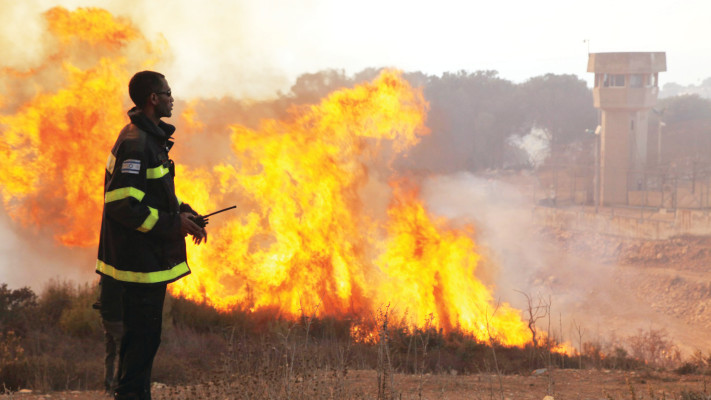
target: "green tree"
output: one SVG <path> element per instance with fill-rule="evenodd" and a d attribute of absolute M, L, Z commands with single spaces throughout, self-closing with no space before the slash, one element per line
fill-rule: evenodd
<path fill-rule="evenodd" d="M 430 110 L 427 123 L 433 133 L 422 139 L 421 143 L 413 149 L 410 156 L 398 163 L 398 168 L 440 173 L 449 173 L 462 170 L 474 171 L 486 168 L 500 168 L 503 164 L 505 146 L 507 137 L 520 131 L 521 114 L 515 101 L 516 86 L 510 81 L 500 78 L 496 71 L 479 71 L 472 73 L 465 71 L 454 73 L 445 73 L 440 77 L 431 77 L 426 80 L 420 75 L 413 75 L 421 81 L 426 81 L 424 92 L 426 100 L 430 101 Z"/>
<path fill-rule="evenodd" d="M 668 98 L 661 100 L 657 108 L 664 109 L 664 117 L 663 119 L 666 124 L 673 124 L 692 121 L 711 121 L 711 100 L 703 98 L 696 94 L 687 94 Z"/>
<path fill-rule="evenodd" d="M 312 73 L 303 74 L 298 77 L 296 82 L 291 88 L 291 92 L 290 97 L 295 104 L 315 104 L 319 102 L 330 93 L 338 89 L 352 86 L 353 81 L 346 76 L 344 70 L 335 70 L 331 69 Z"/>
<path fill-rule="evenodd" d="M 0 333 L 6 333 L 12 331 L 22 336 L 28 330 L 30 323 L 34 318 L 37 307 L 37 297 L 33 291 L 28 287 L 24 287 L 19 289 L 9 289 L 5 283 L 0 285 Z"/>
<path fill-rule="evenodd" d="M 527 125 L 533 127 L 543 128 L 551 134 L 552 145 L 567 144 L 581 140 L 586 130 L 597 125 L 597 113 L 593 105 L 592 94 L 585 81 L 580 79 L 574 75 L 563 75 L 548 74 L 532 78 L 522 84 L 519 94 L 519 100 L 522 105 Z"/>
<path fill-rule="evenodd" d="M 674 162 L 678 166 L 687 165 L 685 161 L 702 162 L 707 164 L 711 163 L 711 155 L 708 151 L 711 146 L 711 101 L 696 94 L 690 94 L 666 98 L 660 101 L 655 109 L 659 110 L 661 121 L 664 125 L 662 132 L 662 159 L 664 163 Z"/>

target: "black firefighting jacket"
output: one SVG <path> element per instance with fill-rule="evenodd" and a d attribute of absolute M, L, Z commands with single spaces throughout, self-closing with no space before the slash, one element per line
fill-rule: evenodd
<path fill-rule="evenodd" d="M 190 206 L 179 201 L 175 194 L 174 179 L 174 165 L 167 155 L 173 143 L 170 139 L 176 127 L 163 122 L 157 126 L 135 107 L 128 114 L 132 122 L 124 127 L 112 149 L 106 165 L 103 213 L 96 269 L 97 273 L 121 281 L 147 284 L 172 282 L 190 273 L 186 257 L 185 237 L 181 234 L 180 211 L 195 213 Z"/>

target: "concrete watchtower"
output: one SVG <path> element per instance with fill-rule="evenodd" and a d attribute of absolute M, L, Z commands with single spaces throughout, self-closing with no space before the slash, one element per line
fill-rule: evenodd
<path fill-rule="evenodd" d="M 666 56 L 664 52 L 621 52 L 617 53 L 590 53 L 587 71 L 595 73 L 593 94 L 594 106 L 602 111 L 599 131 L 600 137 L 598 178 L 596 191 L 598 195 L 595 201 L 600 205 L 628 204 L 628 190 L 632 189 L 637 190 L 643 178 L 647 160 L 648 113 L 656 103 L 658 92 L 658 73 L 666 70 Z"/>

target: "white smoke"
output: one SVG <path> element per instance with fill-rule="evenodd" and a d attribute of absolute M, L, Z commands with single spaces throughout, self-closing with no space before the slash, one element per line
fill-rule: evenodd
<path fill-rule="evenodd" d="M 660 286 L 674 277 L 659 279 L 634 267 L 620 265 L 613 259 L 600 259 L 603 248 L 611 249 L 616 246 L 615 238 L 595 235 L 595 226 L 588 227 L 587 234 L 578 232 L 579 237 L 564 230 L 545 229 L 535 217 L 535 201 L 529 190 L 535 178 L 522 173 L 516 175 L 499 173 L 488 176 L 477 176 L 467 173 L 459 173 L 455 175 L 432 177 L 424 182 L 422 192 L 429 213 L 447 218 L 454 223 L 474 224 L 476 249 L 482 255 L 481 268 L 476 270 L 477 277 L 492 288 L 496 301 L 507 302 L 522 311 L 522 318 L 526 319 L 528 307 L 526 295 L 532 298 L 534 307 L 540 298 L 550 305 L 550 320 L 538 321 L 539 329 L 546 330 L 551 323 L 551 331 L 558 338 L 562 330 L 563 340 L 579 347 L 578 326 L 584 334 L 583 342 L 613 343 L 616 337 L 623 339 L 636 334 L 639 330 L 664 329 L 668 331 L 672 340 L 689 356 L 695 349 L 708 347 L 711 342 L 703 333 L 702 323 L 683 319 L 679 315 L 659 312 L 661 306 L 652 304 L 649 298 L 640 296 L 641 292 L 630 286 L 630 282 L 649 285 L 653 282 Z"/>
<path fill-rule="evenodd" d="M 550 147 L 551 135 L 547 130 L 540 128 L 534 127 L 527 135 L 512 135 L 507 140 L 508 144 L 515 148 L 523 151 L 527 163 L 534 168 L 541 166 L 550 155 Z"/>
<path fill-rule="evenodd" d="M 491 176 L 478 176 L 465 172 L 451 175 L 431 177 L 423 183 L 422 195 L 429 211 L 434 215 L 445 217 L 454 223 L 473 224 L 475 231 L 475 242 L 482 257 L 482 269 L 477 269 L 477 277 L 493 288 L 496 298 L 523 310 L 527 307 L 525 294 L 533 298 L 552 296 L 553 305 L 556 310 L 568 316 L 574 316 L 579 303 L 587 298 L 590 290 L 607 286 L 612 266 L 599 263 L 594 260 L 580 260 L 543 233 L 543 226 L 535 218 L 534 177 L 524 172 L 513 174 L 496 173 Z"/>
<path fill-rule="evenodd" d="M 0 269 L 0 283 L 4 283 L 13 289 L 26 286 L 30 287 L 37 292 L 46 284 L 49 279 L 79 283 L 89 282 L 97 277 L 93 267 L 96 257 L 96 248 L 70 248 L 64 247 L 53 238 L 51 232 L 43 232 L 35 228 L 23 228 L 11 221 L 4 210 L 0 210 Z"/>
<path fill-rule="evenodd" d="M 496 302 L 508 303 L 522 311 L 521 317 L 525 319 L 529 305 L 527 295 L 535 307 L 540 299 L 550 305 L 551 333 L 557 338 L 563 337 L 563 341 L 572 341 L 572 321 L 582 325 L 588 335 L 599 324 L 611 327 L 610 320 L 615 320 L 624 310 L 618 306 L 613 314 L 606 303 L 613 303 L 618 297 L 609 292 L 612 266 L 589 260 L 582 260 L 569 253 L 542 233 L 542 227 L 534 218 L 535 201 L 527 189 L 535 178 L 524 173 L 503 176 L 501 172 L 490 176 L 477 176 L 467 173 L 433 177 L 424 182 L 422 193 L 430 213 L 447 218 L 454 223 L 474 224 L 477 252 L 482 256 L 476 274 L 492 291 Z M 634 321 L 627 319 L 633 329 L 649 321 Z M 549 320 L 538 321 L 539 329 L 546 330 Z M 603 304 L 600 298 L 606 299 L 604 307 L 598 310 L 589 306 Z"/>
<path fill-rule="evenodd" d="M 496 289 L 496 295 L 502 300 L 518 306 L 525 299 L 519 292 L 527 293 L 538 290 L 534 286 L 538 273 L 546 266 L 546 258 L 543 252 L 543 247 L 537 242 L 532 215 L 532 203 L 519 188 L 496 178 L 481 177 L 463 172 L 454 175 L 433 177 L 424 182 L 422 194 L 429 211 L 435 215 L 445 217 L 452 221 L 474 224 L 476 232 L 476 242 L 479 252 L 483 252 L 483 270 L 477 270 L 478 277 Z"/>

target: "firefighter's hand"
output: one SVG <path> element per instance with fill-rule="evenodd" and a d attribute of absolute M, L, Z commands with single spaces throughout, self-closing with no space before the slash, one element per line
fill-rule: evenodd
<path fill-rule="evenodd" d="M 193 238 L 194 243 L 199 244 L 201 243 L 203 239 L 207 242 L 207 233 L 205 229 L 197 224 L 194 220 L 195 216 L 191 213 L 184 212 L 180 213 L 181 223 L 181 232 L 184 236 L 191 235 Z"/>

